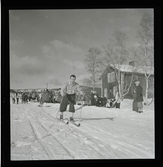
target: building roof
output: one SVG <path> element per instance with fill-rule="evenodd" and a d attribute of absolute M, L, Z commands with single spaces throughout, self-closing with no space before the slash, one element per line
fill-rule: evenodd
<path fill-rule="evenodd" d="M 128 65 L 124 64 L 122 65 L 114 64 L 116 65 L 109 64 L 104 71 L 100 77 L 101 78 L 106 70 L 110 68 L 111 66 L 113 69 L 117 69 L 118 70 L 119 68 L 121 72 L 130 73 L 134 72 L 133 73 L 145 74 L 146 71 L 148 75 L 149 74 L 154 75 L 154 68 L 149 66 L 143 67 L 142 68 L 130 65 L 126 64 Z"/>

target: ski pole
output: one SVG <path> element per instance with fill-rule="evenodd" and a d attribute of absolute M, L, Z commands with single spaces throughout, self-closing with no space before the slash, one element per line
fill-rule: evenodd
<path fill-rule="evenodd" d="M 81 117 L 82 109 L 81 107 L 80 114 L 80 120 L 81 122 Z"/>
<path fill-rule="evenodd" d="M 81 120 L 81 115 L 83 106 L 80 111 L 80 122 Z M 84 105 L 84 100 L 83 103 L 82 105 Z"/>

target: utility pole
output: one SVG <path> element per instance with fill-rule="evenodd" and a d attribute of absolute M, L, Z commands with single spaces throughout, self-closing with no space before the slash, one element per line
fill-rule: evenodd
<path fill-rule="evenodd" d="M 48 89 L 48 83 L 46 83 L 46 89 Z"/>

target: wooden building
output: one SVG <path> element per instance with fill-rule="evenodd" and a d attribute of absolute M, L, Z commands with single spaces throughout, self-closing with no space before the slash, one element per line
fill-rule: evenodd
<path fill-rule="evenodd" d="M 80 86 L 83 92 L 89 95 L 91 95 L 92 90 L 93 92 L 93 87 L 85 86 Z M 101 95 L 101 88 L 99 87 L 95 87 L 94 90 L 100 97 Z"/>
<path fill-rule="evenodd" d="M 121 87 L 124 91 L 127 84 L 130 84 L 131 78 L 132 76 L 133 78 L 133 80 L 132 80 L 130 89 L 128 93 L 125 97 L 126 98 L 132 98 L 132 90 L 134 86 L 134 81 L 135 79 L 139 79 L 140 81 L 140 85 L 142 86 L 143 90 L 143 96 L 145 96 L 146 84 L 145 75 L 143 69 L 136 67 L 133 61 L 132 62 L 128 62 L 130 63 L 126 65 L 111 65 L 111 64 L 106 67 L 104 71 L 100 77 L 101 83 L 101 95 L 109 99 L 114 97 L 116 92 L 118 89 L 118 83 L 115 76 L 115 71 L 120 70 L 120 81 Z M 150 67 L 149 66 L 148 71 L 151 74 L 148 80 L 148 96 L 149 98 L 154 96 L 154 69 Z"/>

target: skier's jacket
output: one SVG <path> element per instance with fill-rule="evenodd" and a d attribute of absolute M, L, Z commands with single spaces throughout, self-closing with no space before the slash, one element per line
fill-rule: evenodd
<path fill-rule="evenodd" d="M 82 94 L 84 93 L 82 91 L 81 88 L 78 83 L 74 82 L 75 83 L 67 83 L 62 87 L 61 91 L 61 95 L 64 96 L 67 94 L 79 94 L 77 95 Z"/>

